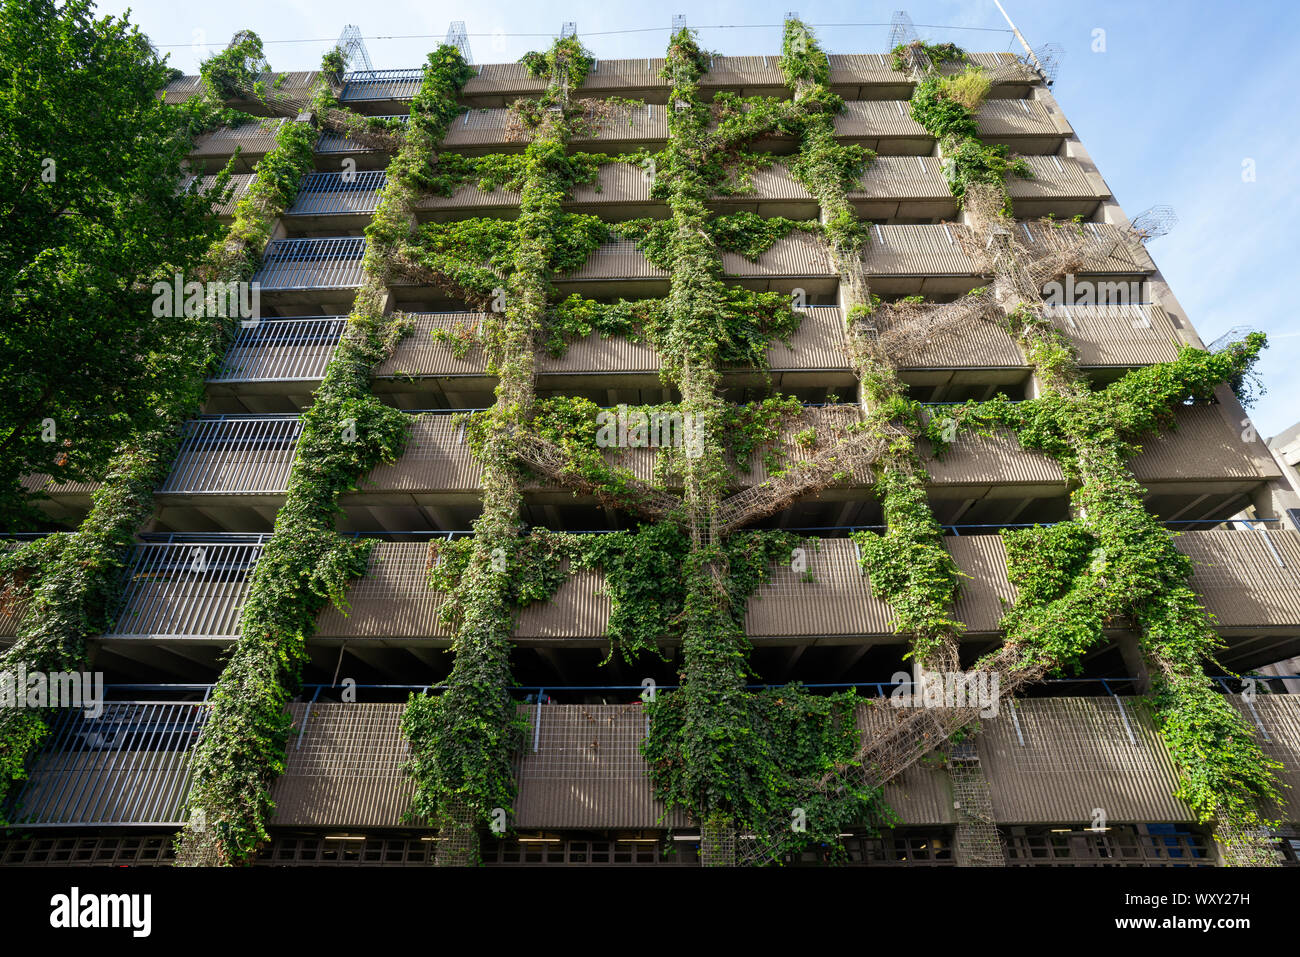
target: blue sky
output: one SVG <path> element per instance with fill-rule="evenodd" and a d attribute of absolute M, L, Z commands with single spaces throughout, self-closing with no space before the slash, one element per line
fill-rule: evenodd
<path fill-rule="evenodd" d="M 1300 3 L 1264 0 L 1247 6 L 1231 3 L 1002 0 L 1031 46 L 1053 41 L 1066 48 L 1054 94 L 1119 200 L 1130 216 L 1154 204 L 1171 204 L 1181 219 L 1176 229 L 1149 249 L 1206 343 L 1234 327 L 1247 326 L 1268 332 L 1272 344 L 1260 367 L 1268 391 L 1252 413 L 1262 435 L 1272 436 L 1300 418 L 1295 392 L 1300 361 L 1300 326 L 1287 291 L 1300 247 L 1300 129 L 1289 90 L 1297 60 L 1292 41 L 1300 29 Z M 707 47 L 729 54 L 776 54 L 783 14 L 794 6 L 832 52 L 885 51 L 889 27 L 843 25 L 886 22 L 901 3 L 773 2 L 682 4 L 660 14 L 647 4 L 613 0 L 540 9 L 538 3 L 498 0 L 476 4 L 402 1 L 371 4 L 325 0 L 230 0 L 215 4 L 136 0 L 130 17 L 184 71 L 194 73 L 206 43 L 219 50 L 238 29 L 253 29 L 267 42 L 266 50 L 277 70 L 312 69 L 346 23 L 360 26 L 376 68 L 418 66 L 455 18 L 466 21 L 475 62 L 505 62 L 543 45 L 565 20 L 576 20 L 579 33 L 598 57 L 662 56 L 673 11 L 682 10 Z M 906 3 L 922 38 L 953 41 L 971 50 L 1019 50 L 992 0 Z M 103 2 L 100 13 L 123 14 L 128 5 Z M 1243 182 L 1243 160 L 1253 160 L 1255 180 Z M 1099 30 L 1104 31 L 1104 52 L 1094 51 Z"/>

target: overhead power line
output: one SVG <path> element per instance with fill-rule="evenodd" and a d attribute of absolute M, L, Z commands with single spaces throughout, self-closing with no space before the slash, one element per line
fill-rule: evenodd
<path fill-rule="evenodd" d="M 647 27 L 616 30 L 583 32 L 582 37 L 593 37 L 655 32 L 671 33 L 670 27 Z M 914 24 L 920 28 L 987 32 L 1011 34 L 1011 29 L 940 24 Z M 466 37 L 549 38 L 554 36 L 553 32 L 527 33 L 489 32 L 485 33 L 465 33 Z M 770 29 L 783 27 L 780 23 L 766 24 L 728 24 L 708 25 L 692 28 L 700 30 L 733 29 Z M 377 35 L 360 38 L 367 40 L 391 40 L 444 39 L 441 34 L 419 34 L 415 35 Z M 840 23 L 808 24 L 814 28 L 881 27 L 891 27 L 891 22 L 862 22 L 858 23 Z M 263 45 L 276 44 L 317 43 L 335 42 L 335 37 L 320 38 L 264 40 Z M 160 49 L 191 47 L 197 45 L 192 41 L 183 43 L 159 44 L 155 46 Z"/>

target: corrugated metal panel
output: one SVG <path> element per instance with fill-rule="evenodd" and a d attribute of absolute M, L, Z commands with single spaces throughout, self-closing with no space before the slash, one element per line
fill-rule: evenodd
<path fill-rule="evenodd" d="M 241 328 L 223 359 L 221 367 L 210 382 L 314 381 L 321 378 L 346 325 L 347 316 L 310 318 L 261 319 L 254 325 Z"/>
<path fill-rule="evenodd" d="M 324 129 L 318 139 L 314 151 L 319 154 L 342 154 L 382 152 L 374 147 L 359 143 L 340 133 Z M 377 119 L 395 120 L 401 123 L 408 123 L 410 118 L 408 113 L 373 118 Z"/>
<path fill-rule="evenodd" d="M 263 72 L 258 79 L 265 87 L 267 98 L 273 98 L 276 92 L 285 93 L 294 90 L 310 90 L 314 85 L 320 71 L 292 71 L 281 73 L 273 71 Z"/>
<path fill-rule="evenodd" d="M 574 137 L 573 142 L 577 143 L 614 140 L 667 140 L 668 128 L 666 106 L 659 104 L 646 104 L 645 106 L 619 109 L 613 116 L 603 120 L 596 135 Z"/>
<path fill-rule="evenodd" d="M 262 291 L 281 290 L 340 289 L 360 287 L 366 240 L 362 237 L 338 237 L 315 239 L 276 239 L 267 245 L 260 268 L 252 281 L 259 283 Z"/>
<path fill-rule="evenodd" d="M 570 343 L 564 356 L 556 358 L 545 353 L 538 355 L 537 368 L 538 374 L 566 374 L 592 372 L 632 373 L 658 373 L 662 362 L 653 347 L 646 343 L 634 343 L 622 337 L 603 338 L 596 332 L 584 338 Z"/>
<path fill-rule="evenodd" d="M 1196 566 L 1190 585 L 1202 596 L 1206 607 L 1223 627 L 1292 626 L 1300 625 L 1300 531 L 1259 529 L 1252 531 L 1209 530 L 1185 533 L 1175 538 L 1174 543 Z"/>
<path fill-rule="evenodd" d="M 522 63 L 484 64 L 477 68 L 478 73 L 467 81 L 462 91 L 465 96 L 510 93 L 538 93 L 546 88 L 547 82 L 544 78 L 532 77 Z"/>
<path fill-rule="evenodd" d="M 1029 155 L 1023 157 L 1033 174 L 1033 178 L 1027 179 L 1012 175 L 1007 178 L 1008 191 L 1013 200 L 1042 198 L 1049 199 L 1068 197 L 1098 198 L 1102 195 L 1089 179 L 1079 162 L 1075 158 L 1050 155 Z"/>
<path fill-rule="evenodd" d="M 1031 247 L 1037 246 L 1052 249 L 1067 249 L 1083 238 L 1096 245 L 1097 251 L 1088 253 L 1080 272 L 1107 274 L 1136 274 L 1152 272 L 1154 268 L 1148 256 L 1143 255 L 1140 262 L 1130 248 L 1124 232 L 1114 224 L 1096 223 L 1084 223 L 1077 225 L 1062 223 L 1054 226 L 1036 222 L 1022 222 L 1017 225 L 1021 232 L 1018 238 Z"/>
<path fill-rule="evenodd" d="M 850 198 L 898 198 L 936 200 L 952 200 L 952 193 L 943 175 L 939 160 L 934 157 L 908 156 L 877 156 L 867 166 L 861 180 L 862 186 L 847 193 Z"/>
<path fill-rule="evenodd" d="M 651 265 L 632 240 L 621 240 L 603 244 L 593 251 L 583 266 L 563 278 L 573 280 L 626 279 L 665 279 L 670 275 L 667 271 Z"/>
<path fill-rule="evenodd" d="M 402 768 L 409 759 L 409 744 L 399 730 L 404 703 L 348 704 L 342 703 L 290 704 L 295 730 L 289 737 L 285 771 L 273 784 L 270 794 L 276 806 L 274 825 L 288 827 L 389 827 L 412 823 L 402 820 L 415 790 L 413 780 Z"/>
<path fill-rule="evenodd" d="M 926 825 L 955 823 L 952 791 L 945 768 L 918 762 L 888 782 L 883 789 L 883 800 L 902 820 L 903 825 Z M 855 716 L 858 729 L 865 735 L 873 737 L 890 729 L 897 718 L 894 708 L 877 699 L 858 705 Z"/>
<path fill-rule="evenodd" d="M 1245 424 L 1235 427 L 1225 419 L 1222 407 L 1215 405 L 1180 406 L 1174 415 L 1177 428 L 1161 432 L 1158 436 L 1144 436 L 1139 441 L 1142 451 L 1130 459 L 1130 466 L 1138 481 L 1211 479 L 1259 479 L 1279 474 L 1276 470 L 1261 466 L 1241 434 Z"/>
<path fill-rule="evenodd" d="M 776 564 L 770 568 L 770 580 L 759 586 L 748 603 L 745 619 L 746 634 L 755 637 L 878 635 L 891 633 L 892 610 L 889 605 L 871 595 L 869 579 L 859 566 L 856 545 L 848 539 L 828 539 L 804 544 L 807 568 L 816 580 L 805 582 L 802 572 L 793 572 L 787 564 Z"/>
<path fill-rule="evenodd" d="M 770 368 L 774 371 L 819 370 L 849 370 L 849 365 L 843 349 L 844 327 L 841 310 L 838 306 L 811 306 L 803 309 L 804 317 L 797 332 L 791 337 L 789 346 L 776 340 L 770 344 L 767 353 Z"/>
<path fill-rule="evenodd" d="M 604 574 L 592 570 L 578 569 L 558 589 L 550 601 L 533 603 L 520 612 L 514 634 L 516 638 L 535 639 L 560 638 L 602 638 L 606 635 L 611 607 L 611 602 L 604 590 Z"/>
<path fill-rule="evenodd" d="M 930 477 L 930 484 L 936 486 L 982 484 L 994 485 L 1015 484 L 1064 484 L 1065 480 L 1059 465 L 1041 452 L 1022 449 L 1014 435 L 1006 430 L 998 430 L 988 438 L 971 432 L 959 432 L 941 458 L 932 458 L 929 443 L 922 441 L 921 448 Z M 942 419 L 942 410 L 933 411 Z"/>
<path fill-rule="evenodd" d="M 1177 360 L 1180 343 L 1169 317 L 1158 304 L 1143 304 L 1096 306 L 1049 306 L 1044 314 L 1077 345 L 1081 366 L 1139 366 Z"/>
<path fill-rule="evenodd" d="M 892 68 L 890 56 L 886 54 L 828 54 L 831 85 L 839 84 L 902 83 L 907 81 L 906 77 Z"/>
<path fill-rule="evenodd" d="M 657 88 L 669 89 L 669 81 L 660 75 L 666 61 L 662 58 L 622 59 L 596 60 L 578 92 L 602 90 Z"/>
<path fill-rule="evenodd" d="M 349 585 L 346 594 L 347 609 L 346 614 L 329 603 L 317 617 L 316 636 L 323 638 L 372 639 L 389 638 L 427 638 L 450 639 L 453 633 L 438 621 L 438 614 L 444 602 L 444 594 L 429 584 L 430 560 L 436 560 L 437 543 L 377 542 L 373 546 L 364 575 Z"/>
<path fill-rule="evenodd" d="M 241 124 L 235 127 L 222 127 L 204 136 L 196 142 L 190 157 L 229 156 L 238 146 L 244 155 L 263 155 L 271 151 L 276 145 L 276 136 L 280 127 L 286 120 L 282 118 L 269 118 Z"/>
<path fill-rule="evenodd" d="M 993 138 L 1008 136 L 1058 134 L 1057 126 L 1039 101 L 1027 99 L 988 99 L 980 106 L 977 117 L 980 136 Z"/>
<path fill-rule="evenodd" d="M 997 633 L 1004 610 L 1016 599 L 1016 589 L 1010 584 L 1007 573 L 1005 552 L 1000 535 L 976 535 L 972 536 L 949 536 L 944 539 L 945 546 L 960 570 L 970 578 L 960 578 L 960 590 L 954 609 L 956 618 L 965 624 L 969 633 Z"/>
<path fill-rule="evenodd" d="M 453 424 L 454 415 L 430 413 L 414 415 L 405 452 L 397 462 L 378 466 L 360 485 L 361 491 L 477 491 L 481 486 L 482 467 L 473 456 L 462 426 Z"/>
<path fill-rule="evenodd" d="M 738 253 L 722 252 L 722 267 L 725 274 L 745 278 L 776 276 L 822 276 L 837 275 L 831 264 L 825 246 L 814 235 L 797 231 L 776 241 L 767 251 L 760 255 L 757 263 L 751 262 Z"/>
<path fill-rule="evenodd" d="M 106 703 L 97 719 L 88 719 L 81 710 L 62 710 L 56 714 L 50 735 L 34 759 L 29 777 L 16 792 L 10 822 L 23 828 L 76 825 L 181 825 L 185 817 L 182 809 L 190 787 L 190 755 L 207 715 L 207 705 L 195 703 L 116 703 Z"/>
<path fill-rule="evenodd" d="M 899 100 L 846 101 L 844 111 L 834 117 L 834 132 L 837 137 L 869 138 L 884 137 L 901 137 L 930 138 L 925 128 L 911 117 L 908 101 Z"/>
<path fill-rule="evenodd" d="M 297 415 L 204 416 L 186 423 L 179 452 L 168 477 L 158 488 L 159 493 L 204 494 L 208 493 L 247 494 L 284 492 L 286 488 L 302 424 Z"/>
<path fill-rule="evenodd" d="M 168 104 L 175 104 L 183 102 L 197 95 L 201 91 L 202 77 L 198 75 L 185 75 L 176 78 L 168 83 L 164 90 L 164 102 Z"/>
<path fill-rule="evenodd" d="M 572 204 L 635 202 L 650 202 L 651 179 L 648 170 L 634 164 L 618 162 L 604 163 L 599 169 L 595 184 L 575 186 L 567 203 Z"/>
<path fill-rule="evenodd" d="M 99 489 L 102 483 L 98 482 L 65 482 L 54 484 L 55 478 L 45 473 L 31 473 L 20 478 L 20 483 L 23 489 L 30 493 L 39 492 L 52 496 L 67 495 L 88 495 Z"/>
<path fill-rule="evenodd" d="M 922 346 L 915 355 L 902 359 L 899 364 L 901 369 L 1023 368 L 1027 368 L 1028 363 L 1004 327 L 991 322 L 973 322 L 963 327 L 957 334 L 938 337 Z"/>
<path fill-rule="evenodd" d="M 980 274 L 976 265 L 962 249 L 952 228 L 942 225 L 877 225 L 870 228 L 871 239 L 864 257 L 869 275 L 958 275 L 967 276 Z"/>
<path fill-rule="evenodd" d="M 679 815 L 665 818 L 663 805 L 653 797 L 646 763 L 639 750 L 648 730 L 648 720 L 639 701 L 628 705 L 565 705 L 521 706 L 521 711 L 533 724 L 533 731 L 518 764 L 519 793 L 515 803 L 516 825 L 522 828 L 644 828 L 679 826 L 686 821 Z"/>
<path fill-rule="evenodd" d="M 453 333 L 459 329 L 476 330 L 484 317 L 484 313 L 458 313 L 406 314 L 412 322 L 412 328 L 399 340 L 390 356 L 383 361 L 376 371 L 376 377 L 411 376 L 482 375 L 486 374 L 486 360 L 479 345 L 473 345 L 463 360 L 456 358 L 448 344 L 435 341 L 430 334 L 435 330 Z"/>
<path fill-rule="evenodd" d="M 1257 695 L 1249 706 L 1240 695 L 1228 695 L 1226 699 L 1238 709 L 1252 726 L 1262 725 L 1267 738 L 1257 733 L 1256 741 L 1265 753 L 1285 766 L 1277 775 L 1282 784 L 1289 786 L 1282 789 L 1283 799 L 1275 814 L 1278 819 L 1293 824 L 1300 824 L 1300 695 L 1264 695 Z"/>
<path fill-rule="evenodd" d="M 256 177 L 256 173 L 232 173 L 228 182 L 228 187 L 233 187 L 230 197 L 226 202 L 214 206 L 212 212 L 219 217 L 230 217 L 234 215 L 237 204 L 246 194 Z M 196 180 L 200 181 L 194 191 L 202 193 L 210 192 L 216 184 L 217 174 L 207 174 L 200 176 L 186 176 L 182 182 L 181 191 L 188 191 Z"/>
<path fill-rule="evenodd" d="M 451 124 L 443 140 L 444 148 L 455 148 L 504 145 L 510 141 L 526 142 L 527 136 L 521 131 L 513 141 L 509 110 L 502 108 L 469 109 Z M 629 108 L 603 121 L 598 136 L 574 137 L 574 142 L 662 139 L 667 138 L 667 122 L 666 109 L 663 105 L 649 104 L 641 107 Z"/>
<path fill-rule="evenodd" d="M 1191 810 L 1171 795 L 1178 783 L 1175 770 L 1145 711 L 1134 698 L 1020 698 L 1013 706 L 1004 701 L 997 717 L 981 719 L 981 732 L 976 739 L 980 758 L 988 778 L 995 819 L 1002 824 L 1058 823 L 1079 826 L 1091 825 L 1095 807 L 1104 810 L 1108 822 L 1191 822 Z"/>
<path fill-rule="evenodd" d="M 783 425 L 778 443 L 786 462 L 792 463 L 809 458 L 827 447 L 832 437 L 862 419 L 857 405 L 842 404 L 831 406 L 804 408 L 798 416 Z M 749 471 L 737 474 L 737 479 L 742 485 L 758 484 L 767 480 L 769 473 L 762 459 L 761 450 L 757 450 L 751 458 Z M 852 471 L 852 479 L 842 484 L 863 486 L 874 483 L 874 475 L 870 465 L 858 465 Z M 816 444 L 807 450 L 796 443 L 797 434 L 810 428 L 816 431 Z"/>
<path fill-rule="evenodd" d="M 754 85 L 777 86 L 785 86 L 785 79 L 780 67 L 780 58 L 776 56 L 727 56 L 717 55 L 711 57 L 709 69 L 700 79 L 700 86 L 750 86 Z"/>

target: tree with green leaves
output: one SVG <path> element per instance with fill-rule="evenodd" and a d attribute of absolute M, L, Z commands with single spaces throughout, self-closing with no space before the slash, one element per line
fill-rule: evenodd
<path fill-rule="evenodd" d="M 59 480 L 101 479 L 114 452 L 127 437 L 155 426 L 158 398 L 174 391 L 173 377 L 185 366 L 162 343 L 192 341 L 193 320 L 180 309 L 154 310 L 152 285 L 199 261 L 221 230 L 211 213 L 214 194 L 185 190 L 182 163 L 192 144 L 194 109 L 165 105 L 158 95 L 171 73 L 143 34 L 123 18 L 94 16 L 90 0 L 69 0 L 58 8 L 51 0 L 7 0 L 0 9 L 0 214 L 6 226 L 0 236 L 0 527 L 16 528 L 32 521 L 18 482 L 24 473 L 50 472 Z"/>

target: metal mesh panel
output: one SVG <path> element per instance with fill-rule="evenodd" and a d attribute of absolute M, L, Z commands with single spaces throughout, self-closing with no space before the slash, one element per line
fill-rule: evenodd
<path fill-rule="evenodd" d="M 281 493 L 285 491 L 301 429 L 301 422 L 297 415 L 203 416 L 186 424 L 181 446 L 171 473 L 158 489 L 159 493 L 226 494 Z"/>
<path fill-rule="evenodd" d="M 261 267 L 253 279 L 265 290 L 327 289 L 358 287 L 361 282 L 362 264 L 366 243 L 363 237 L 340 237 L 321 239 L 286 239 L 274 241 L 268 244 Z"/>
<path fill-rule="evenodd" d="M 344 154 L 377 151 L 375 147 L 362 144 L 352 140 L 342 133 L 327 130 L 322 132 L 315 147 L 315 152 L 319 154 Z M 376 119 L 395 120 L 404 124 L 409 122 L 409 113 L 390 116 L 375 117 Z"/>
<path fill-rule="evenodd" d="M 250 536 L 248 540 L 237 542 L 202 541 L 137 544 L 133 549 L 123 579 L 123 589 L 114 614 L 114 624 L 105 637 L 237 638 L 240 630 L 239 616 L 254 569 L 262 553 L 261 536 Z"/>
<path fill-rule="evenodd" d="M 423 74 L 423 68 L 352 71 L 343 76 L 344 87 L 339 99 L 343 102 L 358 102 L 389 99 L 411 99 L 419 89 Z"/>
<path fill-rule="evenodd" d="M 1029 708 L 1008 698 L 1002 720 L 1014 723 L 1024 745 L 1011 749 L 1011 765 L 1019 770 L 1076 776 L 1081 772 L 1129 771 L 1156 772 L 1160 767 L 1152 750 L 1143 746 L 1143 738 L 1129 732 L 1137 718 L 1129 712 L 1133 706 L 1116 697 L 1091 699 L 1038 699 Z"/>
<path fill-rule="evenodd" d="M 360 171 L 351 173 L 335 172 L 310 172 L 303 178 L 296 201 L 288 212 L 293 215 L 320 215 L 354 213 L 373 213 L 378 207 L 379 193 L 386 181 L 386 174 L 382 171 Z"/>
<path fill-rule="evenodd" d="M 317 380 L 322 378 L 327 364 L 346 326 L 347 316 L 294 319 L 262 319 L 255 325 L 240 329 L 223 359 L 221 367 L 210 382 L 248 382 Z"/>
<path fill-rule="evenodd" d="M 205 703 L 109 703 L 99 718 L 91 720 L 80 710 L 62 711 L 55 719 L 50 736 L 34 760 L 30 776 L 16 796 L 10 821 L 24 827 L 67 825 L 165 824 L 178 826 L 184 822 L 183 806 L 190 787 L 190 750 L 197 740 L 208 711 Z"/>
<path fill-rule="evenodd" d="M 190 155 L 198 157 L 232 154 L 237 146 L 242 153 L 260 155 L 269 152 L 275 147 L 277 134 L 285 119 L 268 118 L 241 124 L 234 127 L 222 127 L 206 135 L 195 146 Z"/>

